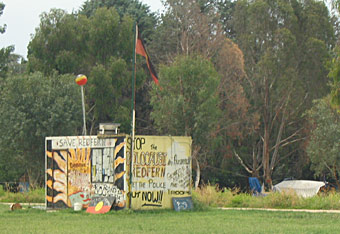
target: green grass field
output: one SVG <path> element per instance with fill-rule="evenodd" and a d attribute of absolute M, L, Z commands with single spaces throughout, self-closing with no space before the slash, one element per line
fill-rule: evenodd
<path fill-rule="evenodd" d="M 9 205 L 0 205 L 0 233 L 206 233 L 317 233 L 340 233 L 340 214 L 289 212 L 249 211 L 227 210 L 212 209 L 205 211 L 179 212 L 171 211 L 131 211 L 127 210 L 121 211 L 112 211 L 106 214 L 98 215 L 89 214 L 84 211 L 78 212 L 70 210 L 64 210 L 53 212 L 47 212 L 43 210 L 29 209 L 9 211 Z"/>

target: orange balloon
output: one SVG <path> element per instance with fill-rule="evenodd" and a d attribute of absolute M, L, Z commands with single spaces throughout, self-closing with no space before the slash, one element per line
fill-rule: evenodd
<path fill-rule="evenodd" d="M 82 86 L 86 84 L 87 82 L 87 77 L 85 75 L 81 74 L 77 76 L 75 80 L 78 85 Z"/>

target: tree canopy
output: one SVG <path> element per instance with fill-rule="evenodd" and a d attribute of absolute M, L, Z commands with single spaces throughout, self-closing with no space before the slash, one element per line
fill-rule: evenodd
<path fill-rule="evenodd" d="M 308 115 L 311 127 L 311 136 L 307 148 L 307 152 L 310 158 L 312 165 L 313 170 L 314 168 L 316 176 L 322 176 L 329 174 L 332 179 L 336 181 L 338 187 L 340 184 L 339 174 L 340 174 L 339 142 L 340 130 L 340 121 L 338 112 L 332 106 L 330 102 L 330 97 L 326 97 L 322 99 L 315 100 L 315 104 L 312 109 L 308 111 Z"/>
<path fill-rule="evenodd" d="M 285 1 L 277 0 L 273 1 L 259 0 L 257 1 L 237 1 L 233 15 L 233 29 L 235 33 L 236 42 L 240 47 L 245 56 L 245 66 L 249 83 L 247 92 L 253 103 L 254 111 L 259 114 L 261 121 L 260 129 L 254 134 L 259 136 L 255 138 L 252 145 L 257 147 L 251 151 L 258 151 L 261 156 L 253 169 L 263 167 L 264 180 L 270 188 L 272 182 L 272 175 L 280 160 L 289 156 L 293 158 L 297 154 L 302 153 L 296 150 L 299 146 L 297 142 L 304 138 L 302 133 L 303 125 L 302 113 L 311 106 L 311 101 L 328 93 L 325 63 L 330 57 L 330 50 L 334 42 L 332 23 L 326 7 L 322 2 L 310 1 Z M 288 168 L 282 172 L 287 176 Z"/>
<path fill-rule="evenodd" d="M 41 73 L 34 73 L 27 75 L 13 76 L 3 82 L 0 89 L 1 93 L 0 106 L 0 130 L 2 134 L 0 141 L 1 152 L 0 155 L 0 181 L 14 181 L 27 172 L 32 185 L 42 181 L 44 177 L 44 139 L 48 136 L 75 135 L 81 126 L 81 113 L 80 92 L 78 88 L 74 83 L 74 77 L 69 75 L 56 76 L 58 75 L 45 76 Z"/>
<path fill-rule="evenodd" d="M 134 70 L 133 63 L 134 22 L 137 22 L 149 55 L 159 75 L 160 87 L 154 86 L 143 57 L 137 55 L 136 80 L 136 134 L 184 135 L 193 137 L 193 160 L 196 173 L 200 173 L 204 182 L 218 183 L 222 186 L 245 186 L 247 176 L 261 177 L 268 187 L 286 177 L 310 179 L 315 171 L 317 176 L 338 170 L 335 155 L 336 144 L 324 145 L 329 139 L 323 135 L 327 128 L 332 128 L 329 133 L 335 135 L 340 96 L 339 67 L 336 20 L 330 16 L 329 10 L 322 1 L 310 0 L 237 0 L 164 0 L 165 11 L 160 15 L 150 11 L 149 7 L 138 0 L 87 0 L 77 12 L 68 13 L 60 9 L 53 9 L 42 14 L 40 23 L 28 46 L 27 64 L 18 56 L 13 53 L 13 47 L 0 49 L 0 130 L 5 135 L 0 140 L 0 180 L 12 180 L 27 171 L 33 181 L 40 180 L 43 172 L 43 138 L 48 135 L 76 135 L 81 132 L 80 91 L 73 79 L 79 74 L 85 74 L 88 78 L 85 90 L 87 124 L 88 134 L 96 134 L 98 124 L 102 122 L 120 122 L 122 132 L 129 133 L 131 120 L 131 77 Z M 20 161 L 20 169 L 12 171 L 16 161 Z M 316 155 L 329 151 L 327 159 Z M 0 26 L 0 33 L 5 33 L 6 25 Z M 0 16 L 4 9 L 4 4 L 0 4 Z M 308 156 L 313 165 L 309 169 Z M 329 99 L 332 103 L 334 110 L 329 107 Z M 328 76 L 332 79 L 330 88 Z"/>
<path fill-rule="evenodd" d="M 112 121 L 121 123 L 122 132 L 130 133 L 130 109 L 131 87 L 130 82 L 132 69 L 133 35 L 133 20 L 128 12 L 123 13 L 116 10 L 116 5 L 122 11 L 116 3 L 111 6 L 107 1 L 107 7 L 95 8 L 103 5 L 92 5 L 88 15 L 82 13 L 91 6 L 89 1 L 83 7 L 82 12 L 69 14 L 62 10 L 54 9 L 42 15 L 40 25 L 28 47 L 28 72 L 40 71 L 47 75 L 52 74 L 55 70 L 60 74 L 84 74 L 88 76 L 89 82 L 85 88 L 87 105 L 89 111 L 87 125 L 93 135 L 99 123 Z M 137 103 L 141 102 L 148 93 L 142 90 L 145 85 L 146 74 L 142 68 L 142 63 L 138 63 L 137 81 L 137 90 L 140 94 L 137 99 Z M 140 17 L 141 21 L 145 18 L 155 20 L 147 8 L 132 1 L 127 9 L 131 10 L 135 7 L 140 7 L 138 12 L 144 12 Z M 139 113 L 148 119 L 148 114 L 144 114 L 142 107 Z M 152 24 L 147 24 L 143 27 L 148 27 Z M 137 129 L 142 129 L 138 123 Z"/>
<path fill-rule="evenodd" d="M 10 58 L 11 54 L 14 50 L 14 46 L 9 46 L 0 49 L 0 79 L 6 77 L 8 70 L 8 63 L 10 62 Z M 4 10 L 5 6 L 6 5 L 1 2 L 0 3 L 0 16 L 2 15 Z M 6 24 L 2 26 L 0 24 L 0 34 L 1 34 L 5 33 L 6 29 Z"/>

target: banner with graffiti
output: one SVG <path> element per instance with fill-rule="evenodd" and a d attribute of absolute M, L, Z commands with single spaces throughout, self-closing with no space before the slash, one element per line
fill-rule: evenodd
<path fill-rule="evenodd" d="M 134 144 L 134 154 L 132 159 L 131 172 L 127 174 L 131 176 L 131 189 L 128 197 L 131 198 L 131 208 L 136 209 L 159 208 L 172 208 L 172 198 L 191 195 L 191 173 L 192 169 L 191 156 L 191 146 L 192 142 L 190 137 L 155 136 L 136 136 Z M 130 160 L 131 139 L 129 137 L 127 148 L 127 156 Z M 129 160 L 128 165 L 131 165 Z"/>
<path fill-rule="evenodd" d="M 72 136 L 70 137 L 52 137 L 46 138 L 46 206 L 49 208 L 54 208 L 73 207 L 75 203 L 81 203 L 84 208 L 88 207 L 93 196 L 114 197 L 116 207 L 124 208 L 126 205 L 126 198 L 127 188 L 125 175 L 126 173 L 126 136 L 121 136 L 106 138 L 99 138 L 96 136 Z"/>

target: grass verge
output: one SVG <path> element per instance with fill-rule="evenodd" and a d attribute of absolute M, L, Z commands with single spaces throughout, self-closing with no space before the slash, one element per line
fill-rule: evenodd
<path fill-rule="evenodd" d="M 76 212 L 69 209 L 52 212 L 48 212 L 41 210 L 27 208 L 23 210 L 9 211 L 8 206 L 0 205 L 0 223 L 1 233 L 112 233 L 337 233 L 340 227 L 340 214 L 325 214 L 321 213 L 315 214 L 299 212 L 280 212 L 258 211 L 246 211 L 228 210 L 210 209 L 205 211 L 179 212 L 166 210 L 160 211 L 131 211 L 127 210 L 119 211 L 112 211 L 106 214 L 98 215 L 89 214 L 83 211 Z"/>
<path fill-rule="evenodd" d="M 294 193 L 271 193 L 266 196 L 251 196 L 250 194 L 242 193 L 238 193 L 238 191 L 228 190 L 221 191 L 217 191 L 214 186 L 207 186 L 193 191 L 193 199 L 196 204 L 201 207 L 234 207 L 257 208 L 266 208 L 289 209 L 321 209 L 325 210 L 332 209 L 336 210 L 340 209 L 340 194 L 334 192 L 327 194 L 323 194 L 308 198 L 299 197 Z"/>
<path fill-rule="evenodd" d="M 272 193 L 262 197 L 251 196 L 251 195 L 244 193 L 240 193 L 236 190 L 230 190 L 218 191 L 212 186 L 205 186 L 199 189 L 194 190 L 192 195 L 195 209 L 195 211 L 200 211 L 209 209 L 211 207 L 233 207 L 256 208 L 300 209 L 322 209 L 327 210 L 329 209 L 340 210 L 340 193 L 332 193 L 319 195 L 309 198 L 302 198 L 293 193 Z M 43 188 L 34 189 L 26 193 L 11 193 L 2 190 L 0 185 L 0 202 L 25 203 L 45 203 L 45 192 Z"/>
<path fill-rule="evenodd" d="M 4 202 L 23 203 L 44 203 L 45 201 L 45 189 L 43 188 L 39 188 L 28 191 L 30 192 L 19 193 L 21 192 L 15 193 L 14 193 L 6 191 L 3 190 L 2 186 L 0 186 L 0 202 Z"/>

